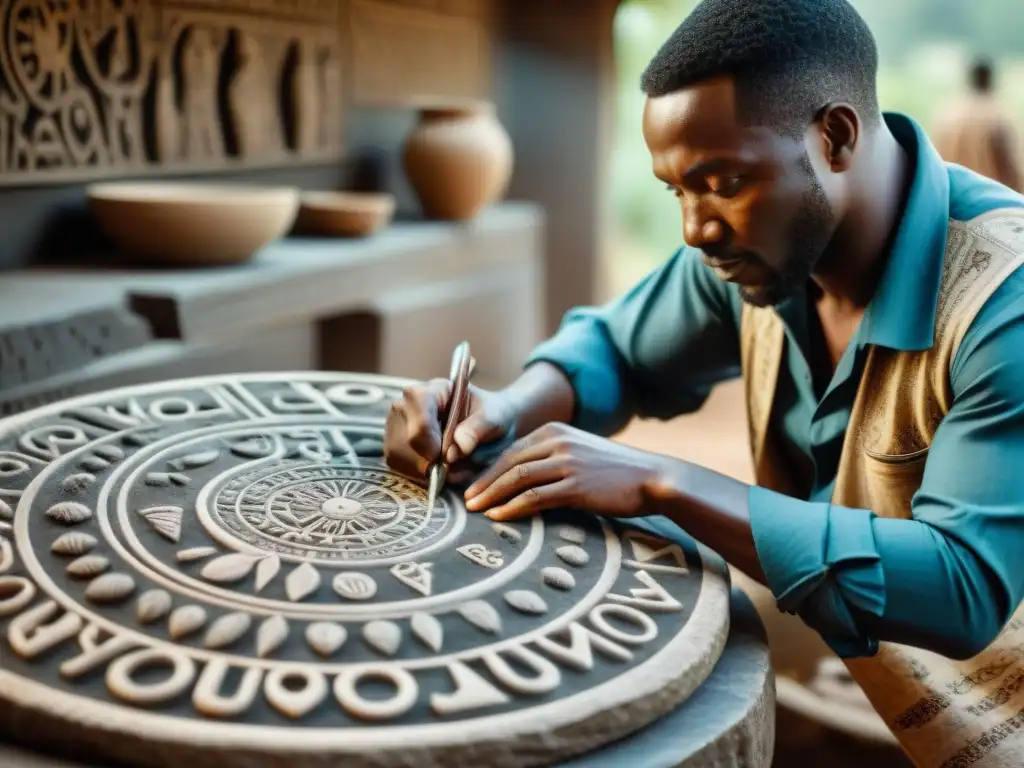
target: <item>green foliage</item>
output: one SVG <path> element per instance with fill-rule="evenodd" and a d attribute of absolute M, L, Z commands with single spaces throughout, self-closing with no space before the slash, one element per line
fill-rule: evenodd
<path fill-rule="evenodd" d="M 1001 97 L 1020 119 L 1024 130 L 1024 25 L 1015 21 L 1023 0 L 852 0 L 877 36 L 880 52 L 879 88 L 883 109 L 904 112 L 927 127 L 945 102 L 963 88 L 965 71 L 972 57 L 982 53 L 996 62 Z M 696 0 L 624 0 L 616 19 L 615 38 L 618 77 L 616 135 L 612 156 L 610 186 L 614 252 L 606 257 L 639 259 L 653 264 L 663 259 L 681 242 L 681 220 L 677 202 L 651 174 L 650 161 L 641 133 L 643 97 L 638 84 L 643 68 L 672 30 L 696 4 Z"/>

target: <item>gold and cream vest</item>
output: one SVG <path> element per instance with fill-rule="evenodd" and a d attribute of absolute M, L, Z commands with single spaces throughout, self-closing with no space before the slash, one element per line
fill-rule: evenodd
<path fill-rule="evenodd" d="M 840 458 L 832 500 L 835 505 L 870 510 L 883 517 L 909 518 L 913 494 L 920 487 L 931 441 L 951 403 L 950 368 L 960 344 L 975 315 L 1000 284 L 1024 262 L 1024 209 L 1001 209 L 966 222 L 950 221 L 932 347 L 924 351 L 903 352 L 870 346 Z M 875 657 L 846 660 L 846 666 L 918 768 L 1024 768 L 1024 610 L 1021 606 L 1001 634 L 983 653 L 967 661 L 955 661 L 918 649 L 884 642 Z M 741 325 L 742 360 L 755 474 L 759 486 L 793 494 L 791 475 L 768 427 L 784 345 L 783 323 L 773 309 L 744 307 Z"/>

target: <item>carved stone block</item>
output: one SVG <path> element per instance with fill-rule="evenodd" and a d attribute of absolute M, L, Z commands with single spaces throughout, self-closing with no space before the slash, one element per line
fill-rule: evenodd
<path fill-rule="evenodd" d="M 201 378 L 94 394 L 0 421 L 0 636 L 0 737 L 50 746 L 56 742 L 98 761 L 147 766 L 463 766 L 506 768 L 551 764 L 598 748 L 659 720 L 698 689 L 720 658 L 729 628 L 729 580 L 723 561 L 693 541 L 674 543 L 616 522 L 562 510 L 503 525 L 466 511 L 455 488 L 446 489 L 432 509 L 421 483 L 390 472 L 382 462 L 382 421 L 406 380 L 351 374 L 303 373 Z"/>
<path fill-rule="evenodd" d="M 49 0 L 0 0 L 0 33 L 7 54 L 0 61 L 0 185 L 44 183 L 104 176 L 275 165 L 339 156 L 342 147 L 339 0 L 229 0 L 98 0 L 91 2 Z"/>
<path fill-rule="evenodd" d="M 89 363 L 123 351 L 141 347 L 151 339 L 152 334 L 143 319 L 125 307 L 111 306 L 82 309 L 43 321 L 22 323 L 11 321 L 0 323 L 0 400 L 5 390 L 40 381 L 48 377 L 73 370 Z"/>

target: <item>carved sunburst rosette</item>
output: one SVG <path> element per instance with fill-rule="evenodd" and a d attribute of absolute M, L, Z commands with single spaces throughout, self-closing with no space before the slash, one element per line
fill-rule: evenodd
<path fill-rule="evenodd" d="M 696 544 L 685 548 L 586 514 L 552 513 L 526 521 L 498 524 L 468 512 L 449 489 L 429 515 L 422 485 L 388 471 L 381 458 L 384 417 L 406 382 L 378 376 L 304 373 L 196 379 L 102 393 L 66 401 L 0 423 L 0 727 L 12 737 L 45 744 L 57 738 L 94 757 L 152 766 L 315 765 L 542 765 L 591 750 L 637 730 L 677 706 L 706 678 L 721 652 L 728 629 L 728 578 L 720 560 Z"/>

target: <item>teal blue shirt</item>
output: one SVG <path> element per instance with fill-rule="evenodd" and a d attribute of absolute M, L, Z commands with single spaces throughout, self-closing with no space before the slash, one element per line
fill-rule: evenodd
<path fill-rule="evenodd" d="M 748 496 L 755 543 L 767 581 L 782 610 L 801 615 L 842 657 L 872 655 L 881 640 L 919 646 L 955 659 L 973 656 L 995 638 L 1024 595 L 1024 479 L 1024 372 L 1024 269 L 1008 277 L 977 315 L 958 350 L 950 372 L 954 403 L 937 431 L 927 459 L 923 483 L 912 502 L 911 519 L 882 519 L 866 509 L 838 508 L 829 501 L 866 351 L 872 345 L 907 351 L 930 348 L 949 218 L 965 221 L 997 207 L 1024 206 L 1024 197 L 960 167 L 943 163 L 917 124 L 903 115 L 887 114 L 884 119 L 913 162 L 914 177 L 881 282 L 836 370 L 815 363 L 825 356 L 819 323 L 804 292 L 776 308 L 786 328 L 784 360 L 773 405 L 772 426 L 795 461 L 805 467 L 806 491 L 799 499 L 754 486 Z M 569 376 L 576 394 L 575 426 L 607 436 L 621 429 L 631 417 L 666 418 L 698 410 L 716 384 L 740 375 L 739 329 L 741 300 L 735 287 L 717 279 L 693 249 L 683 248 L 621 298 L 603 307 L 569 311 L 558 333 L 535 350 L 528 362 L 549 361 Z M 663 518 L 647 518 L 645 524 L 667 536 L 680 532 Z"/>

